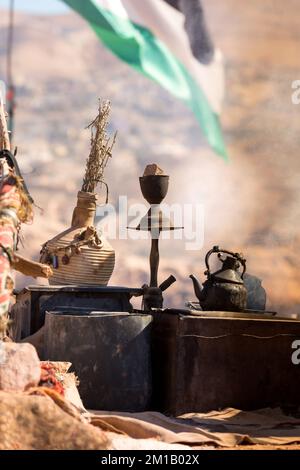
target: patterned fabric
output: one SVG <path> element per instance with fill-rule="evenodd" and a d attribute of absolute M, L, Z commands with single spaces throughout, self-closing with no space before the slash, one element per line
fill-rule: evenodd
<path fill-rule="evenodd" d="M 5 335 L 7 320 L 7 315 L 9 307 L 11 295 L 13 290 L 14 284 L 10 266 L 11 262 L 11 258 L 16 247 L 18 231 L 18 220 L 17 213 L 20 207 L 20 196 L 19 191 L 16 185 L 16 180 L 10 174 L 0 186 L 0 337 Z"/>
<path fill-rule="evenodd" d="M 8 209 L 13 209 L 17 212 L 19 210 L 20 204 L 20 198 L 19 191 L 16 185 L 16 181 L 14 177 L 9 176 L 6 181 L 2 185 L 0 191 L 0 210 L 7 208 Z"/>

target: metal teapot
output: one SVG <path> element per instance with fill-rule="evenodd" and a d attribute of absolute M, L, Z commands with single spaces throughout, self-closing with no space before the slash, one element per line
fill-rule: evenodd
<path fill-rule="evenodd" d="M 247 290 L 244 284 L 243 277 L 246 270 L 246 261 L 241 254 L 221 249 L 215 245 L 211 250 L 206 253 L 205 261 L 207 270 L 203 273 L 207 276 L 207 280 L 201 285 L 195 276 L 189 275 L 193 282 L 195 294 L 203 310 L 218 311 L 241 311 L 246 309 L 247 303 Z M 222 263 L 222 268 L 214 273 L 210 273 L 209 258 L 215 252 Z M 222 254 L 227 254 L 226 258 L 222 260 Z M 242 265 L 242 274 L 238 271 Z"/>

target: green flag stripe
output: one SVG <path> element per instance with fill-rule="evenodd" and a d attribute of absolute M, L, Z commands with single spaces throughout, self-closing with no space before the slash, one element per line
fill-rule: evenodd
<path fill-rule="evenodd" d="M 95 5 L 91 0 L 63 0 L 87 20 L 99 38 L 114 54 L 134 68 L 156 82 L 178 98 L 184 101 L 189 108 L 193 111 L 205 134 L 209 143 L 218 154 L 227 160 L 227 155 L 218 116 L 214 113 L 201 89 L 186 69 L 160 40 L 153 35 L 150 30 L 132 22 L 128 19 L 117 16 L 108 10 Z"/>

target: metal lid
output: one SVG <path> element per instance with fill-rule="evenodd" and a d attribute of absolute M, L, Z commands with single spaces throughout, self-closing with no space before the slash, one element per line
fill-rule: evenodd
<path fill-rule="evenodd" d="M 212 274 L 211 273 L 211 278 L 215 279 L 216 280 L 220 280 L 221 282 L 225 282 L 239 284 L 244 284 L 243 280 L 240 275 L 239 272 L 232 269 L 229 269 L 223 270 L 222 269 L 218 271 Z"/>

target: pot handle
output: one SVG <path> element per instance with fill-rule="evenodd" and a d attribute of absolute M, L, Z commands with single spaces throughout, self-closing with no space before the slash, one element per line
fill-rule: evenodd
<path fill-rule="evenodd" d="M 220 246 L 215 246 L 210 250 L 208 251 L 205 257 L 205 264 L 207 269 L 206 270 L 204 274 L 208 276 L 209 277 L 211 273 L 210 272 L 209 259 L 210 257 L 213 253 L 217 253 L 219 258 L 221 257 L 221 253 L 229 254 L 230 255 L 238 260 L 241 264 L 243 268 L 243 270 L 241 276 L 242 280 L 246 270 L 246 259 L 239 253 L 235 253 L 228 250 L 222 249 L 218 247 Z"/>

